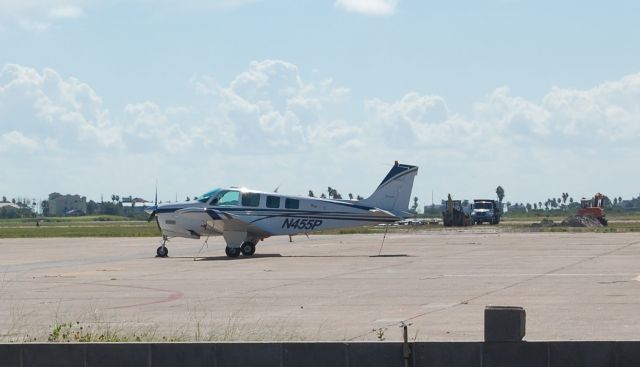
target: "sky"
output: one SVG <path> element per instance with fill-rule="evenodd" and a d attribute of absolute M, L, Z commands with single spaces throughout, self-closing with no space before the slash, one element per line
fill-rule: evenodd
<path fill-rule="evenodd" d="M 94 200 L 114 194 L 152 199 L 157 181 L 160 200 L 183 200 L 220 186 L 240 186 L 292 194 L 320 193 L 331 185 L 342 194 L 370 195 L 396 160 L 421 167 L 412 192 L 423 206 L 451 194 L 456 198 L 494 197 L 498 184 L 505 188 L 505 202 L 539 202 L 566 192 L 576 199 L 600 191 L 612 197 L 632 198 L 639 195 L 640 117 L 640 34 L 640 1 L 454 0 L 330 0 L 300 1 L 268 0 L 111 0 L 2 0 L 0 10 L 0 196 L 45 199 L 50 192 L 80 194 Z"/>

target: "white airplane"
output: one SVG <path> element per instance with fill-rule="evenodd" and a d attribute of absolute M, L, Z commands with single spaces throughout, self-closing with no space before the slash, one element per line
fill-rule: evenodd
<path fill-rule="evenodd" d="M 373 194 L 364 200 L 337 200 L 298 196 L 292 196 L 233 187 L 212 190 L 189 202 L 160 205 L 147 209 L 150 221 L 155 217 L 163 237 L 161 244 L 157 249 L 157 257 L 165 257 L 169 254 L 165 243 L 170 237 L 197 238 L 222 235 L 227 245 L 225 250 L 227 257 L 249 256 L 254 255 L 257 242 L 272 236 L 283 235 L 293 235 L 315 231 L 383 223 L 392 223 L 406 218 L 414 179 L 418 170 L 417 166 L 400 164 L 396 161 L 394 165 Z"/>

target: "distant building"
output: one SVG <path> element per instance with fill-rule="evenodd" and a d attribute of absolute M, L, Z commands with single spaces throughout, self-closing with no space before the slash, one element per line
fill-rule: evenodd
<path fill-rule="evenodd" d="M 86 197 L 77 195 L 62 195 L 58 193 L 51 193 L 48 200 L 49 206 L 49 215 L 54 216 L 61 216 L 69 214 L 72 215 L 78 215 L 86 213 L 87 207 Z"/>
<path fill-rule="evenodd" d="M 144 199 L 130 196 L 128 197 L 124 197 L 121 202 L 122 206 L 126 210 L 137 211 L 142 212 L 146 208 L 155 205 L 151 202 L 149 202 Z"/>
<path fill-rule="evenodd" d="M 19 206 L 10 202 L 0 202 L 0 208 L 11 208 L 16 209 L 16 210 L 20 208 Z"/>

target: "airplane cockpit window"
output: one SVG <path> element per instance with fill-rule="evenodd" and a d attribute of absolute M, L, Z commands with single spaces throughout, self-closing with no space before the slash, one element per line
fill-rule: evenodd
<path fill-rule="evenodd" d="M 196 200 L 200 202 L 205 203 L 210 199 L 215 196 L 217 195 L 220 190 L 221 189 L 216 189 L 211 191 L 210 191 L 196 198 Z"/>
<path fill-rule="evenodd" d="M 239 203 L 240 196 L 240 192 L 238 191 L 228 190 L 230 191 L 222 191 L 216 196 L 217 200 L 217 204 L 212 204 L 214 205 L 225 206 L 237 206 Z"/>
<path fill-rule="evenodd" d="M 260 194 L 254 193 L 243 193 L 241 203 L 242 201 L 242 206 L 253 207 L 258 207 L 260 203 Z"/>

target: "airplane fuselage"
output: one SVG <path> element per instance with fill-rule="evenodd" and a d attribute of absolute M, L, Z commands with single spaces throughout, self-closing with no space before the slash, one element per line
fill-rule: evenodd
<path fill-rule="evenodd" d="M 275 235 L 292 235 L 316 231 L 381 223 L 391 223 L 402 219 L 384 210 L 359 205 L 355 202 L 332 200 L 317 198 L 289 196 L 243 189 L 230 188 L 221 190 L 217 194 L 219 198 L 232 192 L 237 192 L 238 200 L 217 205 L 214 195 L 206 200 L 162 205 L 156 211 L 158 223 L 164 235 L 171 237 L 199 238 L 203 236 L 223 235 L 224 231 L 240 230 L 241 226 L 248 226 L 254 241 Z M 238 221 L 237 228 L 234 228 L 234 221 Z"/>
<path fill-rule="evenodd" d="M 163 235 L 163 240 L 157 251 L 158 257 L 167 257 L 168 251 L 165 245 L 168 238 L 173 237 L 199 238 L 205 236 L 222 235 L 227 245 L 225 249 L 227 256 L 232 257 L 253 255 L 258 242 L 270 236 L 289 235 L 373 224 L 389 224 L 402 219 L 406 214 L 414 179 L 419 167 L 395 163 L 372 195 L 365 199 L 357 201 L 345 200 L 336 200 L 288 195 L 237 188 L 215 189 L 189 202 L 160 205 L 150 209 L 150 220 L 155 217 Z"/>

